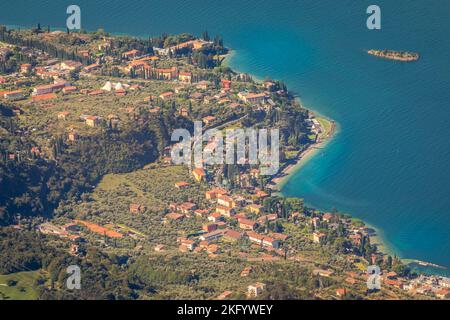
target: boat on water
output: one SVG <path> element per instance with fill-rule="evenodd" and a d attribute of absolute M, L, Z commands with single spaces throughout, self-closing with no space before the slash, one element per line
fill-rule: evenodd
<path fill-rule="evenodd" d="M 406 62 L 410 62 L 419 60 L 420 56 L 418 53 L 405 51 L 401 51 L 387 50 L 388 49 L 382 50 L 376 50 L 372 49 L 367 51 L 368 54 L 387 59 L 401 61 Z"/>

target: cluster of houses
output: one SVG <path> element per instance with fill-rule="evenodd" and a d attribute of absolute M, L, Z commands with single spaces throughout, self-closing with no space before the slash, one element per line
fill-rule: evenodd
<path fill-rule="evenodd" d="M 45 66 L 39 66 L 34 69 L 35 74 L 42 79 L 51 79 L 55 80 L 57 79 L 68 78 L 71 72 L 77 72 L 81 71 L 83 67 L 82 63 L 70 60 L 66 60 L 61 62 L 58 60 L 54 59 L 47 62 Z M 32 71 L 30 69 L 28 72 Z"/>
<path fill-rule="evenodd" d="M 221 79 L 219 84 L 203 79 L 192 70 L 188 70 L 177 65 L 171 65 L 170 59 L 167 59 L 167 52 L 186 47 L 192 47 L 193 51 L 210 44 L 202 40 L 192 40 L 167 49 L 162 49 L 154 48 L 154 52 L 158 55 L 148 55 L 135 49 L 129 51 L 122 54 L 122 61 L 126 64 L 120 68 L 125 74 L 132 75 L 138 75 L 145 79 L 150 79 L 168 81 L 175 81 L 181 85 L 172 90 L 160 93 L 158 98 L 162 100 L 170 100 L 175 98 L 178 93 L 189 91 L 189 98 L 194 102 L 208 104 L 214 103 L 220 106 L 223 106 L 233 110 L 242 110 L 245 105 L 249 105 L 255 108 L 270 108 L 275 106 L 274 101 L 269 97 L 274 93 L 282 95 L 286 93 L 282 90 L 277 90 L 277 84 L 270 81 L 263 82 L 263 92 L 233 91 L 232 79 Z M 210 124 L 216 120 L 214 116 L 210 115 L 203 119 L 205 124 Z M 189 116 L 187 108 L 181 108 L 179 111 L 182 116 Z M 165 67 L 158 67 L 156 63 L 160 60 L 165 60 Z"/>
<path fill-rule="evenodd" d="M 31 99 L 33 102 L 37 102 L 56 98 L 55 92 L 61 91 L 64 93 L 70 93 L 78 90 L 76 87 L 71 85 L 67 80 L 68 73 L 72 70 L 78 70 L 81 65 L 80 63 L 72 61 L 63 61 L 63 62 L 53 65 L 42 67 L 36 67 L 33 69 L 31 64 L 22 64 L 20 67 L 21 72 L 24 76 L 32 71 L 39 77 L 42 79 L 53 81 L 51 83 L 34 87 L 31 94 Z M 7 100 L 20 100 L 25 98 L 28 96 L 28 92 L 21 89 L 13 89 L 15 90 L 4 91 L 0 92 L 0 98 L 3 98 Z"/>
<path fill-rule="evenodd" d="M 56 236 L 62 239 L 66 239 L 71 241 L 74 243 L 79 243 L 87 241 L 83 235 L 82 227 L 83 227 L 95 234 L 96 234 L 113 239 L 120 239 L 125 236 L 129 236 L 136 239 L 140 238 L 141 235 L 136 231 L 129 228 L 125 228 L 120 226 L 103 226 L 84 220 L 73 220 L 63 225 L 59 225 L 49 222 L 43 223 L 37 226 L 37 230 L 43 234 Z M 130 211 L 137 212 L 143 212 L 143 207 L 134 204 L 130 206 Z"/>
<path fill-rule="evenodd" d="M 420 275 L 418 278 L 411 280 L 403 285 L 403 289 L 411 293 L 415 294 L 417 293 L 427 295 L 431 295 L 436 297 L 440 299 L 450 299 L 450 278 L 441 276 L 433 275 Z"/>
<path fill-rule="evenodd" d="M 382 286 L 387 286 L 399 289 L 404 290 L 413 295 L 424 295 L 433 296 L 442 299 L 450 299 L 450 278 L 436 275 L 420 275 L 419 277 L 411 279 L 399 276 L 396 272 L 384 270 L 381 275 L 381 280 Z M 358 227 L 351 224 L 349 219 L 340 218 L 330 213 L 326 213 L 322 215 L 310 218 L 309 222 L 314 229 L 312 238 L 314 243 L 322 244 L 326 242 L 327 234 L 318 230 L 336 229 L 339 222 L 344 226 L 348 233 L 347 237 L 354 247 L 359 247 L 363 237 L 367 237 L 373 234 L 374 230 L 367 227 Z M 348 272 L 348 276 L 345 280 L 348 284 L 353 285 L 362 281 L 367 281 L 368 274 L 363 271 L 362 276 L 352 272 Z M 325 277 L 330 277 L 334 272 L 331 270 L 315 270 L 315 273 Z M 378 258 L 380 258 L 380 253 L 372 254 L 370 263 L 375 265 Z M 348 255 L 348 261 L 353 262 L 360 260 L 358 256 Z M 341 292 L 340 296 L 337 292 L 336 295 L 342 297 L 346 295 Z"/>
<path fill-rule="evenodd" d="M 168 53 L 184 48 L 190 48 L 195 51 L 212 44 L 211 42 L 196 39 L 167 48 L 167 53 L 154 47 L 156 55 L 149 55 L 136 49 L 123 52 L 119 60 L 122 63 L 120 69 L 127 73 L 142 74 L 145 79 L 172 81 L 181 84 L 173 90 L 160 93 L 157 97 L 162 100 L 170 100 L 176 98 L 177 93 L 184 91 L 188 88 L 190 92 L 189 98 L 193 101 L 208 104 L 214 103 L 235 110 L 242 111 L 245 104 L 255 107 L 272 103 L 270 96 L 271 92 L 276 85 L 268 81 L 264 83 L 265 92 L 243 92 L 233 91 L 232 79 L 221 79 L 217 89 L 217 85 L 208 80 L 202 80 L 188 67 L 170 66 L 171 60 Z M 91 76 L 92 72 L 101 68 L 108 61 L 107 56 L 86 67 L 81 62 L 70 60 L 63 61 L 49 57 L 45 52 L 35 51 L 39 62 L 37 66 L 30 63 L 25 63 L 20 66 L 20 73 L 26 80 L 29 75 L 33 75 L 45 80 L 48 84 L 38 85 L 33 88 L 30 98 L 32 102 L 42 102 L 58 98 L 57 93 L 82 93 L 92 96 L 105 94 L 111 92 L 118 96 L 125 96 L 131 91 L 140 89 L 140 85 L 131 85 L 124 83 L 107 81 L 102 88 L 80 89 L 69 81 L 73 72 L 79 73 L 80 76 Z M 28 96 L 28 90 L 12 89 L 0 92 L 0 98 L 11 100 L 20 100 Z M 80 115 L 80 120 L 85 122 L 88 127 L 96 127 L 105 122 L 99 115 Z M 212 115 L 207 115 L 202 118 L 203 123 L 208 126 L 217 123 L 218 119 Z M 78 49 L 76 53 L 79 57 L 94 57 L 90 49 Z M 39 35 L 49 40 L 63 34 L 51 32 Z M 58 120 L 68 120 L 70 112 L 64 111 L 57 114 Z M 68 134 L 68 141 L 77 141 L 78 133 L 72 130 Z M 188 107 L 180 107 L 179 114 L 186 117 L 190 116 Z M 109 115 L 108 119 L 112 125 L 117 125 L 119 118 L 115 115 Z M 165 60 L 165 67 L 157 67 L 157 62 L 161 59 Z M 149 112 L 159 112 L 159 107 L 149 108 Z M 84 36 L 81 40 L 85 43 L 89 42 L 89 36 Z M 105 50 L 99 46 L 99 50 Z M 3 47 L 5 54 L 7 49 Z M 1 81 L 6 81 L 2 77 Z"/>
<path fill-rule="evenodd" d="M 246 105 L 251 106 L 255 109 L 261 108 L 266 109 L 272 108 L 276 105 L 270 97 L 270 92 L 262 92 L 256 93 L 244 91 L 240 92 L 231 89 L 232 81 L 227 79 L 221 79 L 220 84 L 220 88 L 216 88 L 212 82 L 207 80 L 203 80 L 196 82 L 192 82 L 195 77 L 191 72 L 181 72 L 176 76 L 171 77 L 167 76 L 165 80 L 175 80 L 183 85 L 173 89 L 175 90 L 162 92 L 158 97 L 162 100 L 170 100 L 176 98 L 178 93 L 190 91 L 189 98 L 192 102 L 207 105 L 213 104 L 225 107 L 230 110 L 242 111 Z M 180 109 L 180 114 L 184 116 L 189 116 L 187 109 Z M 213 119 L 203 118 L 205 123 L 211 122 L 216 117 L 209 116 Z"/>
<path fill-rule="evenodd" d="M 220 253 L 220 240 L 231 241 L 237 241 L 245 239 L 257 249 L 263 249 L 283 256 L 285 252 L 279 248 L 288 237 L 287 235 L 266 230 L 260 234 L 266 223 L 275 222 L 278 218 L 276 214 L 267 214 L 261 204 L 262 200 L 270 195 L 256 188 L 249 199 L 239 194 L 233 194 L 229 191 L 219 187 L 213 187 L 205 192 L 206 209 L 202 209 L 195 203 L 189 202 L 169 204 L 170 212 L 164 215 L 163 223 L 175 222 L 194 217 L 204 220 L 201 230 L 195 236 L 178 239 L 180 251 L 185 252 L 191 251 L 198 252 L 205 251 L 213 255 Z M 207 175 L 204 169 L 197 168 L 191 171 L 195 181 L 200 182 L 205 181 Z M 174 185 L 178 188 L 185 188 L 190 186 L 188 182 L 180 181 Z"/>
<path fill-rule="evenodd" d="M 365 226 L 359 227 L 355 226 L 351 223 L 351 219 L 339 217 L 338 215 L 327 212 L 323 214 L 318 215 L 308 218 L 309 222 L 313 229 L 312 238 L 313 242 L 319 244 L 325 244 L 327 237 L 326 230 L 336 230 L 341 224 L 347 233 L 347 237 L 354 247 L 360 247 L 363 237 L 368 237 L 374 235 L 375 231 L 372 229 Z"/>

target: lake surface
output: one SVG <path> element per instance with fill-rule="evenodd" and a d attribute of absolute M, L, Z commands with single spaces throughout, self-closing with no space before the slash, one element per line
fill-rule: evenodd
<path fill-rule="evenodd" d="M 91 30 L 102 28 L 108 31 L 144 36 L 171 33 L 190 32 L 198 35 L 206 29 L 212 35 L 221 33 L 227 45 L 237 51 L 230 63 L 232 67 L 262 77 L 268 76 L 285 81 L 290 89 L 299 94 L 304 105 L 338 122 L 339 130 L 333 140 L 294 175 L 284 186 L 282 192 L 287 196 L 302 196 L 308 204 L 326 210 L 336 208 L 360 218 L 381 230 L 384 239 L 393 251 L 402 257 L 419 259 L 450 267 L 450 40 L 450 3 L 406 0 L 393 1 L 381 0 L 375 1 L 382 9 L 382 31 L 371 31 L 366 28 L 366 9 L 373 1 L 331 0 L 284 1 L 266 0 L 255 1 L 243 0 L 214 1 L 162 0 L 96 1 L 78 0 L 82 13 L 82 27 Z M 3 0 L 0 6 L 0 24 L 33 26 L 40 22 L 42 26 L 65 27 L 67 1 L 15 1 Z M 422 59 L 414 63 L 402 63 L 379 59 L 368 55 L 363 51 L 371 48 L 419 51 Z"/>

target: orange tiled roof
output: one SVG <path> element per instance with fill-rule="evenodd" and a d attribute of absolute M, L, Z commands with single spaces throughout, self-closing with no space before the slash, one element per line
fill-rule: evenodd
<path fill-rule="evenodd" d="M 32 97 L 32 101 L 36 102 L 41 101 L 43 101 L 57 98 L 56 94 L 54 93 L 46 93 L 48 94 L 37 95 L 39 96 L 34 96 Z"/>

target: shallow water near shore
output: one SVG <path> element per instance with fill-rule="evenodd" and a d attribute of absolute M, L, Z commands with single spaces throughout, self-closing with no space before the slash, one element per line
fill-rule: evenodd
<path fill-rule="evenodd" d="M 83 27 L 93 30 L 101 27 L 108 31 L 143 36 L 171 33 L 190 32 L 198 34 L 207 29 L 211 35 L 222 34 L 226 44 L 237 51 L 228 63 L 233 68 L 254 74 L 262 79 L 266 76 L 284 80 L 290 89 L 299 94 L 303 103 L 337 122 L 340 129 L 330 143 L 302 166 L 283 187 L 283 195 L 304 197 L 307 203 L 324 210 L 330 210 L 335 207 L 367 222 L 382 231 L 384 239 L 393 252 L 403 257 L 423 260 L 450 267 L 450 149 L 448 145 L 450 113 L 450 43 L 447 38 L 450 33 L 450 4 L 445 2 L 432 5 L 425 1 L 377 1 L 382 11 L 382 31 L 369 31 L 366 27 L 366 9 L 372 2 L 344 0 L 267 1 L 231 0 L 226 2 L 165 0 L 95 1 L 80 0 Z M 1 4 L 0 24 L 34 26 L 39 22 L 44 26 L 64 27 L 66 3 L 46 0 L 37 2 L 19 0 Z M 421 54 L 420 60 L 412 63 L 395 62 L 367 55 L 365 51 L 371 48 L 415 51 Z"/>

